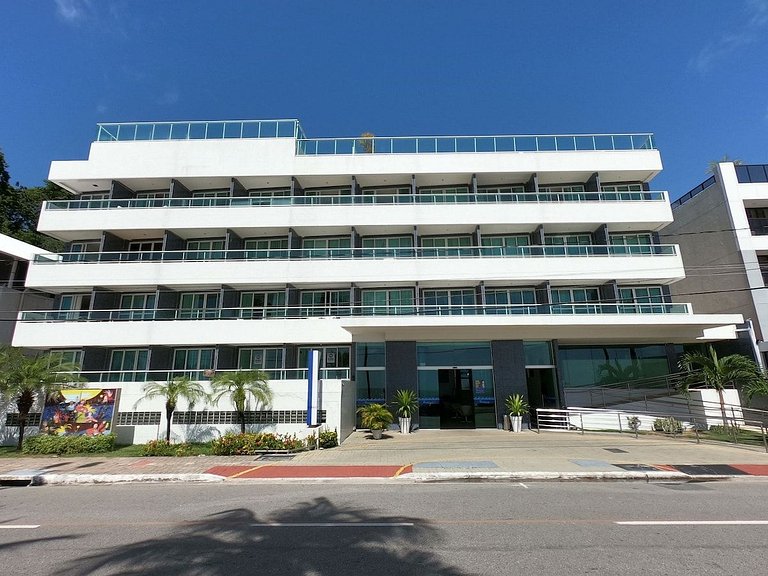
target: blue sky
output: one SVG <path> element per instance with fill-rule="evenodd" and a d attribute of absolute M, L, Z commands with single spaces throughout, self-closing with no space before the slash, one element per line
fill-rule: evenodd
<path fill-rule="evenodd" d="M 674 199 L 704 179 L 707 163 L 724 155 L 751 163 L 768 163 L 768 0 L 644 0 L 640 2 L 555 0 L 519 1 L 383 0 L 315 1 L 105 0 L 41 0 L 26 2 L 6 0 L 3 4 L 0 41 L 0 140 L 13 180 L 29 187 L 43 183 L 51 160 L 85 159 L 98 122 L 272 118 L 299 118 L 308 136 L 354 136 L 368 130 L 380 136 L 427 134 L 510 134 L 655 132 L 665 167 L 652 188 L 669 190 Z"/>

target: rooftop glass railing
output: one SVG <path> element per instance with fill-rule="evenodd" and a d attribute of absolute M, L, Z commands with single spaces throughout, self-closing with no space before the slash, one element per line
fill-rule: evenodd
<path fill-rule="evenodd" d="M 656 149 L 653 133 L 636 133 L 634 134 L 589 134 L 533 135 L 472 136 L 432 136 L 329 138 L 301 138 L 297 140 L 296 155 L 409 154 L 504 152 L 582 151 L 651 150 Z"/>
<path fill-rule="evenodd" d="M 278 260 L 410 259 L 417 258 L 494 258 L 578 257 L 605 256 L 611 257 L 640 256 L 673 256 L 677 254 L 676 245 L 550 245 L 495 247 L 472 247 L 410 248 L 337 248 L 289 249 L 213 250 L 154 251 L 138 252 L 72 252 L 57 254 L 37 254 L 33 262 L 41 264 L 161 262 L 176 262 Z"/>
<path fill-rule="evenodd" d="M 121 141 L 153 141 L 231 139 L 285 138 L 304 139 L 304 133 L 297 119 L 281 119 L 275 120 L 200 121 L 162 122 L 97 123 L 97 142 Z"/>
<path fill-rule="evenodd" d="M 383 305 L 293 306 L 262 308 L 220 308 L 195 311 L 174 309 L 135 310 L 25 311 L 20 313 L 19 321 L 34 323 L 67 322 L 89 322 L 217 320 L 243 319 L 252 320 L 291 319 L 317 317 L 385 316 L 524 315 L 543 315 L 690 314 L 690 305 L 686 303 L 629 303 L 575 303 L 515 305 L 435 304 Z"/>
<path fill-rule="evenodd" d="M 244 197 L 121 199 L 107 200 L 103 199 L 55 200 L 47 201 L 44 206 L 44 210 L 100 210 L 134 208 L 168 208 L 282 206 L 329 205 L 351 205 L 434 204 L 510 203 L 609 202 L 667 202 L 667 193 L 662 191 L 602 192 L 544 193 L 489 191 L 481 191 L 476 194 L 468 193 L 435 194 L 421 193 L 414 195 L 387 194 L 367 195 L 339 195 Z"/>
<path fill-rule="evenodd" d="M 167 381 L 173 378 L 184 376 L 197 380 L 209 380 L 216 374 L 223 372 L 233 372 L 237 369 L 218 369 L 194 370 L 172 369 L 146 369 L 142 370 L 100 371 L 78 371 L 79 376 L 89 382 L 128 382 Z M 267 375 L 269 381 L 286 380 L 307 380 L 307 368 L 282 368 L 280 369 L 262 369 Z M 350 368 L 324 368 L 319 370 L 319 378 L 324 379 L 350 379 Z"/>

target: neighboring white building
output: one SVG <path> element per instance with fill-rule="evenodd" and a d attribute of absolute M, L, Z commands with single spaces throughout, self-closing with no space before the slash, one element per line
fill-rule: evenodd
<path fill-rule="evenodd" d="M 711 313 L 736 313 L 751 321 L 754 331 L 751 344 L 759 348 L 758 358 L 765 364 L 768 345 L 768 290 L 765 283 L 768 278 L 768 164 L 756 165 L 736 165 L 732 162 L 718 163 L 712 176 L 671 204 L 675 221 L 662 232 L 663 237 L 678 244 L 681 248 L 688 274 L 685 279 L 673 285 L 672 293 L 693 303 L 697 311 Z"/>
<path fill-rule="evenodd" d="M 14 337 L 15 345 L 67 351 L 91 380 L 123 388 L 118 424 L 131 427 L 134 441 L 156 436 L 159 416 L 147 426 L 143 410 L 160 410 L 160 404 L 137 404 L 143 382 L 186 373 L 203 380 L 220 371 L 254 367 L 268 371 L 277 396 L 275 411 L 256 420 L 287 430 L 302 430 L 307 352 L 320 349 L 323 386 L 352 390 L 358 403 L 391 400 L 397 389 L 416 389 L 421 404 L 417 422 L 422 428 L 497 427 L 502 423 L 504 397 L 520 392 L 535 406 L 563 406 L 565 390 L 636 377 L 664 375 L 673 368 L 682 344 L 704 339 L 734 337 L 735 314 L 695 314 L 688 303 L 670 299 L 670 285 L 686 277 L 678 246 L 659 242 L 658 232 L 673 220 L 667 192 L 652 191 L 650 183 L 663 166 L 651 134 L 607 135 L 356 138 L 307 139 L 295 120 L 101 125 L 86 161 L 53 161 L 49 179 L 77 196 L 44 204 L 38 230 L 69 243 L 65 253 L 39 256 L 30 267 L 27 285 L 56 294 L 56 312 L 24 311 Z M 226 430 L 231 411 L 184 413 L 175 432 L 184 437 L 184 421 Z M 330 397 L 320 401 L 330 425 L 351 429 L 349 400 L 332 400 L 348 407 L 331 416 Z"/>

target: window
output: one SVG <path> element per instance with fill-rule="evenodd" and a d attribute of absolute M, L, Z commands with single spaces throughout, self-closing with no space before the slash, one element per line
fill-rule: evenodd
<path fill-rule="evenodd" d="M 516 186 L 485 188 L 478 189 L 477 200 L 481 202 L 500 202 L 523 201 L 530 199 L 525 195 L 525 187 L 521 185 Z M 535 197 L 531 199 L 535 201 Z"/>
<path fill-rule="evenodd" d="M 310 350 L 320 350 L 320 370 L 322 371 L 321 378 L 347 378 L 349 374 L 350 360 L 350 346 L 323 346 L 319 347 L 300 347 L 298 353 L 298 369 L 306 369 L 308 364 L 308 354 Z"/>
<path fill-rule="evenodd" d="M 738 183 L 755 183 L 768 182 L 768 165 L 739 165 L 735 167 Z"/>
<path fill-rule="evenodd" d="M 69 249 L 69 253 L 64 255 L 63 261 L 67 262 L 80 261 L 84 261 L 89 262 L 94 261 L 98 261 L 101 247 L 100 241 L 85 240 L 83 241 L 72 242 Z"/>
<path fill-rule="evenodd" d="M 643 192 L 643 187 L 642 183 L 630 183 L 628 184 L 615 184 L 601 185 L 601 192 Z"/>
<path fill-rule="evenodd" d="M 135 198 L 132 203 L 135 207 L 155 207 L 170 206 L 170 192 L 166 190 L 167 191 L 153 191 L 137 192 Z"/>
<path fill-rule="evenodd" d="M 83 350 L 71 349 L 62 349 L 60 350 L 51 350 L 51 353 L 55 354 L 60 356 L 62 363 L 69 363 L 74 364 L 80 367 L 82 366 L 83 354 Z"/>
<path fill-rule="evenodd" d="M 242 370 L 281 370 L 284 366 L 284 354 L 282 348 L 241 348 L 238 353 L 238 368 Z"/>
<path fill-rule="evenodd" d="M 638 234 L 610 234 L 610 245 L 651 245 L 653 242 L 651 233 L 640 233 Z"/>
<path fill-rule="evenodd" d="M 453 187 L 430 189 L 419 189 L 416 199 L 417 202 L 436 203 L 456 203 L 460 202 L 464 203 L 470 201 L 468 187 L 463 186 Z"/>
<path fill-rule="evenodd" d="M 409 203 L 413 201 L 410 187 L 372 188 L 362 190 L 362 203 L 381 203 L 385 204 L 396 203 Z"/>
<path fill-rule="evenodd" d="M 59 305 L 58 309 L 65 312 L 60 315 L 61 319 L 68 320 L 77 320 L 87 318 L 90 307 L 91 299 L 91 294 L 62 294 L 59 301 Z"/>
<path fill-rule="evenodd" d="M 367 289 L 362 291 L 362 315 L 409 315 L 414 313 L 414 290 L 410 288 L 402 289 Z"/>
<path fill-rule="evenodd" d="M 184 319 L 217 318 L 219 314 L 219 292 L 204 292 L 202 293 L 181 293 L 178 318 Z"/>
<path fill-rule="evenodd" d="M 372 402 L 385 402 L 385 387 L 386 378 L 385 363 L 385 343 L 357 343 L 356 348 L 356 363 L 355 378 L 357 389 L 357 399 L 359 405 Z"/>
<path fill-rule="evenodd" d="M 147 379 L 146 371 L 148 368 L 149 350 L 145 349 L 128 349 L 126 350 L 113 350 L 111 354 L 110 365 L 107 381 L 129 382 L 142 381 Z"/>
<path fill-rule="evenodd" d="M 146 191 L 142 192 L 136 192 L 136 199 L 160 199 L 169 198 L 170 194 L 169 191 Z"/>
<path fill-rule="evenodd" d="M 597 313 L 597 306 L 590 306 L 589 304 L 600 303 L 600 298 L 599 289 L 595 288 L 558 288 L 551 290 L 552 307 L 551 308 L 553 314 L 584 314 Z"/>
<path fill-rule="evenodd" d="M 523 246 L 527 246 L 531 243 L 528 235 L 512 235 L 510 236 L 482 236 L 481 243 L 483 247 L 481 251 L 483 256 L 493 256 L 514 255 L 519 254 L 518 247 Z"/>
<path fill-rule="evenodd" d="M 620 309 L 626 312 L 639 312 L 643 313 L 664 312 L 665 306 L 652 306 L 649 304 L 664 304 L 665 300 L 661 286 L 651 286 L 649 287 L 619 287 L 619 298 L 622 303 L 635 304 L 640 306 L 630 306 Z"/>
<path fill-rule="evenodd" d="M 555 201 L 577 201 L 586 199 L 585 189 L 583 184 L 576 184 L 572 185 L 545 185 L 539 187 L 539 198 L 544 200 Z"/>
<path fill-rule="evenodd" d="M 254 319 L 268 317 L 284 317 L 286 313 L 285 306 L 285 291 L 268 291 L 264 292 L 243 292 L 240 296 L 240 308 L 238 317 L 248 319 Z"/>
<path fill-rule="evenodd" d="M 174 376 L 185 376 L 197 380 L 201 379 L 214 368 L 215 348 L 201 348 L 199 349 L 185 348 L 174 350 L 174 357 L 173 366 Z"/>
<path fill-rule="evenodd" d="M 476 314 L 475 301 L 475 290 L 471 288 L 469 289 L 438 289 L 423 290 L 421 293 L 424 313 L 430 315 L 451 315 Z"/>
<path fill-rule="evenodd" d="M 545 241 L 545 245 L 554 245 L 558 246 L 567 245 L 592 245 L 592 239 L 590 234 L 576 233 L 574 234 L 546 234 L 544 239 Z"/>
<path fill-rule="evenodd" d="M 291 203 L 290 190 L 282 190 L 248 190 L 248 198 L 240 198 L 236 197 L 232 199 L 232 205 L 288 205 Z"/>
<path fill-rule="evenodd" d="M 413 244 L 413 237 L 409 235 L 406 236 L 374 237 L 366 237 L 362 238 L 362 256 L 367 258 L 386 257 L 393 257 L 397 256 L 404 257 L 414 257 Z"/>
<path fill-rule="evenodd" d="M 244 241 L 245 259 L 285 259 L 289 257 L 288 237 L 276 237 L 274 238 L 248 239 Z"/>
<path fill-rule="evenodd" d="M 150 240 L 132 241 L 128 243 L 128 254 L 126 256 L 128 260 L 158 260 L 162 258 L 163 243 L 163 239 L 154 239 Z"/>
<path fill-rule="evenodd" d="M 190 202 L 190 206 L 225 206 L 229 205 L 230 194 L 228 190 L 207 190 L 203 191 L 196 191 L 192 193 L 192 198 Z"/>
<path fill-rule="evenodd" d="M 212 239 L 210 240 L 187 240 L 185 258 L 189 260 L 200 260 L 223 259 L 225 255 L 224 251 L 225 239 Z"/>
<path fill-rule="evenodd" d="M 135 294 L 122 294 L 120 302 L 120 309 L 114 313 L 115 319 L 128 320 L 146 320 L 154 318 L 156 297 L 155 293 L 137 293 Z"/>
<path fill-rule="evenodd" d="M 465 236 L 435 237 L 421 237 L 421 244 L 422 248 L 421 253 L 423 257 L 471 256 L 473 252 L 471 248 L 473 241 L 471 236 Z"/>
<path fill-rule="evenodd" d="M 351 257 L 350 242 L 350 236 L 343 236 L 345 237 L 307 238 L 303 240 L 302 246 L 304 250 L 303 254 L 305 258 L 330 258 Z"/>
<path fill-rule="evenodd" d="M 350 290 L 327 290 L 325 291 L 303 291 L 300 296 L 300 302 L 301 308 L 299 313 L 303 316 L 319 316 L 350 315 Z"/>
<path fill-rule="evenodd" d="M 534 289 L 505 289 L 485 289 L 486 314 L 513 314 L 520 313 L 522 314 L 530 312 L 529 306 L 536 304 L 536 297 Z"/>

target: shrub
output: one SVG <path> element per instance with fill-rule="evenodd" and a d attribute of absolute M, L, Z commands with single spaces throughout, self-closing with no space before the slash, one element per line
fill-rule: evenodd
<path fill-rule="evenodd" d="M 320 447 L 325 449 L 334 447 L 338 446 L 338 434 L 336 430 L 321 430 L 319 433 L 319 443 Z"/>
<path fill-rule="evenodd" d="M 21 453 L 28 454 L 50 454 L 63 455 L 103 453 L 112 451 L 115 447 L 115 436 L 111 434 L 92 436 L 83 435 L 77 436 L 60 436 L 43 434 L 25 438 Z"/>
<path fill-rule="evenodd" d="M 305 438 L 305 443 L 308 450 L 314 450 L 317 446 L 317 436 L 314 432 L 310 432 Z"/>
<path fill-rule="evenodd" d="M 186 443 L 172 444 L 164 440 L 152 440 L 143 446 L 142 454 L 145 456 L 154 456 L 181 457 L 194 455 L 194 451 L 190 445 Z"/>
<path fill-rule="evenodd" d="M 654 431 L 662 431 L 667 434 L 677 434 L 682 433 L 683 430 L 682 423 L 672 417 L 668 417 L 664 418 L 659 418 L 654 421 Z"/>
<path fill-rule="evenodd" d="M 627 422 L 628 426 L 633 432 L 637 432 L 640 428 L 641 422 L 640 418 L 636 416 L 627 416 Z"/>
<path fill-rule="evenodd" d="M 212 442 L 211 446 L 213 455 L 250 455 L 269 450 L 280 450 L 297 451 L 305 448 L 305 443 L 294 435 L 283 435 L 272 433 L 248 433 L 244 434 L 228 434 Z"/>

